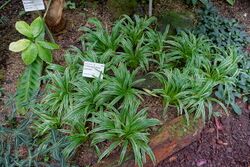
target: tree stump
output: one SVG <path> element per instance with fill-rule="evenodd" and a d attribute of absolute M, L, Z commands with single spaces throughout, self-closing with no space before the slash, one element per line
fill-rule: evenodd
<path fill-rule="evenodd" d="M 45 18 L 45 21 L 51 31 L 56 33 L 61 31 L 65 28 L 66 24 L 66 22 L 63 16 L 63 11 L 65 0 L 51 0 L 51 1 L 47 14 Z M 45 3 L 48 8 L 48 6 L 49 0 L 45 0 Z"/>

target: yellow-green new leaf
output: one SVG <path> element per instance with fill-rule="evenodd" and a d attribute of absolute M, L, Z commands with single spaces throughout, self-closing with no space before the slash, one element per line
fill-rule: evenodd
<path fill-rule="evenodd" d="M 38 44 L 44 48 L 50 49 L 51 50 L 55 49 L 59 49 L 59 46 L 57 44 L 49 42 L 43 41 L 37 41 Z"/>
<path fill-rule="evenodd" d="M 41 17 L 36 18 L 33 22 L 32 22 L 30 26 L 31 28 L 32 33 L 35 38 L 38 36 L 39 36 L 40 33 L 43 32 L 44 28 L 44 23 Z"/>
<path fill-rule="evenodd" d="M 29 47 L 25 50 L 23 51 L 21 57 L 22 55 L 22 59 L 26 65 L 28 65 L 32 63 L 36 60 L 38 52 L 37 46 L 33 43 L 31 43 Z"/>
<path fill-rule="evenodd" d="M 22 21 L 18 21 L 17 23 L 16 21 L 15 27 L 17 31 L 23 35 L 27 36 L 29 38 L 33 38 L 33 34 L 32 33 L 31 28 L 26 22 Z"/>
<path fill-rule="evenodd" d="M 24 50 L 30 45 L 31 41 L 27 39 L 23 39 L 19 40 L 15 42 L 10 43 L 9 48 L 10 51 L 16 52 L 20 52 Z"/>
<path fill-rule="evenodd" d="M 52 61 L 52 55 L 50 50 L 42 47 L 41 46 L 37 44 L 38 52 L 39 57 L 44 61 L 48 63 L 51 63 Z"/>

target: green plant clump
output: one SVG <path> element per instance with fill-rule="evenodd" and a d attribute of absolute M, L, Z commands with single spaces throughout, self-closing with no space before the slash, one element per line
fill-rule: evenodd
<path fill-rule="evenodd" d="M 144 95 L 156 95 L 163 100 L 164 106 L 163 116 L 167 115 L 170 107 L 175 108 L 179 115 L 185 115 L 188 125 L 191 118 L 195 120 L 202 118 L 203 122 L 219 113 L 213 110 L 213 104 L 218 104 L 227 114 L 227 110 L 222 102 L 212 95 L 220 84 L 226 89 L 221 93 L 227 97 L 231 88 L 235 86 L 236 78 L 239 73 L 238 64 L 241 58 L 233 47 L 225 51 L 220 49 L 203 36 L 197 36 L 191 33 L 182 32 L 177 36 L 172 37 L 168 36 L 169 25 L 163 33 L 157 32 L 152 24 L 157 20 L 153 17 L 147 18 L 124 16 L 115 23 L 110 31 L 103 27 L 98 19 L 90 19 L 89 24 L 93 24 L 93 28 L 85 27 L 80 28 L 86 33 L 80 38 L 86 47 L 82 50 L 73 46 L 65 53 L 65 65 L 51 64 L 46 68 L 47 75 L 43 77 L 45 85 L 45 89 L 29 108 L 26 114 L 31 113 L 34 117 L 30 126 L 34 132 L 34 138 L 42 148 L 53 148 L 49 155 L 62 164 L 73 156 L 79 146 L 89 140 L 90 146 L 94 147 L 99 157 L 99 161 L 108 156 L 115 150 L 120 151 L 119 165 L 123 163 L 129 152 L 133 155 L 136 165 L 142 167 L 146 160 L 147 154 L 154 163 L 156 159 L 149 145 L 150 128 L 160 124 L 159 120 L 147 117 L 147 110 L 141 105 Z M 103 77 L 87 78 L 82 76 L 82 65 L 84 61 L 106 64 Z M 149 73 L 155 75 L 163 87 L 158 89 L 148 90 L 149 94 L 135 86 L 139 83 L 145 82 L 142 76 Z M 110 145 L 104 151 L 100 146 L 105 142 Z"/>
<path fill-rule="evenodd" d="M 20 113 L 24 114 L 25 110 L 23 106 L 27 103 L 33 98 L 35 97 L 39 90 L 40 86 L 40 78 L 42 74 L 43 66 L 43 61 L 47 63 L 52 63 L 52 55 L 51 50 L 60 48 L 57 44 L 56 44 L 45 41 L 45 27 L 43 19 L 41 17 L 37 17 L 29 26 L 25 21 L 20 21 L 16 22 L 15 27 L 18 32 L 26 37 L 15 42 L 10 43 L 9 50 L 15 52 L 21 52 L 21 56 L 23 61 L 27 66 L 17 85 L 16 102 L 16 107 Z"/>
<path fill-rule="evenodd" d="M 243 96 L 244 101 L 249 101 L 250 87 L 250 57 L 249 53 L 245 52 L 244 50 L 250 43 L 250 36 L 245 32 L 243 27 L 234 19 L 228 19 L 220 16 L 216 8 L 210 2 L 204 9 L 198 12 L 199 16 L 199 21 L 196 29 L 194 29 L 194 32 L 199 35 L 204 35 L 208 37 L 215 45 L 225 50 L 230 46 L 237 48 L 238 54 L 242 57 L 240 63 L 239 61 L 238 66 L 241 70 L 237 78 L 236 89 L 231 89 L 231 97 L 227 96 L 223 96 L 222 92 L 223 92 L 224 87 L 220 85 L 218 92 L 215 94 L 222 99 L 227 103 L 231 103 L 234 107 L 233 108 L 236 113 L 240 115 L 239 107 L 235 103 L 235 97 L 239 97 Z"/>

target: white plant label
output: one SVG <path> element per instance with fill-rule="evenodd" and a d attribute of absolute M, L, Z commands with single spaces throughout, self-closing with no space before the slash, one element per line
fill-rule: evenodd
<path fill-rule="evenodd" d="M 100 79 L 103 79 L 104 68 L 105 66 L 104 64 L 96 63 L 85 61 L 84 63 L 82 76 L 84 77 L 93 78 L 99 78 L 100 76 Z"/>
<path fill-rule="evenodd" d="M 44 10 L 45 8 L 45 6 L 43 0 L 22 0 L 24 7 L 25 11 L 28 12 L 33 11 Z"/>

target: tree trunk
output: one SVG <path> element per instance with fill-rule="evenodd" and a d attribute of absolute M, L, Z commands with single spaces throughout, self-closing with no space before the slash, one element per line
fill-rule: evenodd
<path fill-rule="evenodd" d="M 47 24 L 51 31 L 56 32 L 62 31 L 65 28 L 66 22 L 63 16 L 63 11 L 65 0 L 51 0 L 50 6 L 49 4 L 49 0 L 45 0 L 46 8 L 47 6 L 48 10 L 45 19 L 46 24 Z"/>

